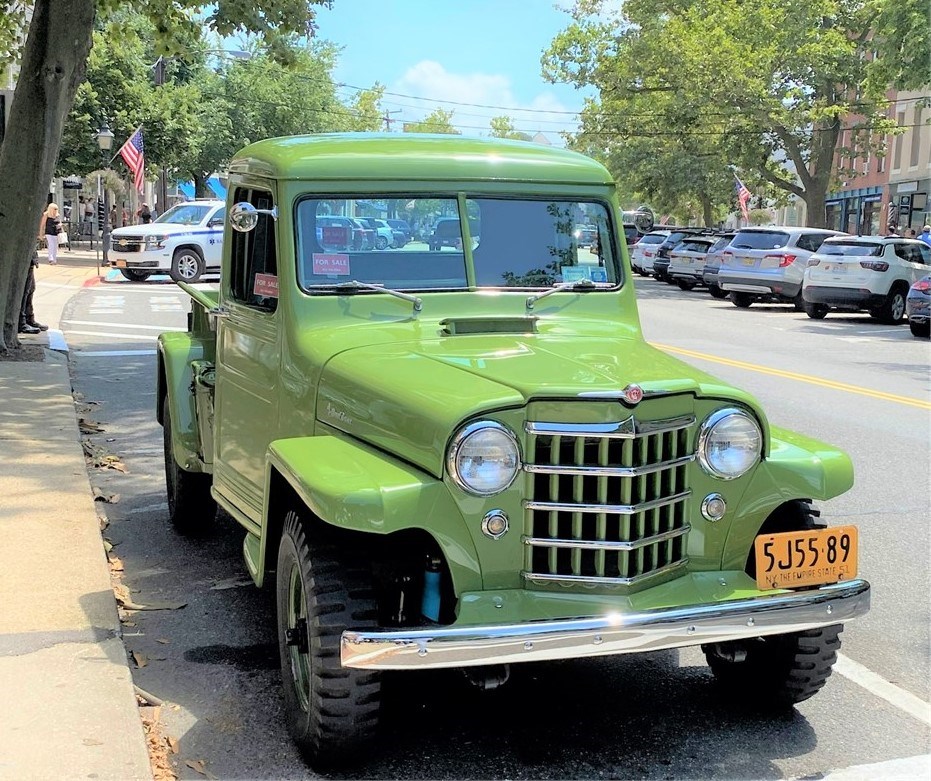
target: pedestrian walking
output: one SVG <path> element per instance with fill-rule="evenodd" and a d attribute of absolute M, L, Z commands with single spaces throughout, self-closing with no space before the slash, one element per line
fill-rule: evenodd
<path fill-rule="evenodd" d="M 915 229 L 908 229 L 905 233 L 905 237 L 910 238 L 916 238 L 917 234 Z"/>
<path fill-rule="evenodd" d="M 922 241 L 931 246 L 931 225 L 926 225 L 923 226 L 921 233 L 917 235 L 917 239 Z"/>
<path fill-rule="evenodd" d="M 59 208 L 55 202 L 49 203 L 40 221 L 39 232 L 39 239 L 45 239 L 48 250 L 48 260 L 50 265 L 55 265 L 57 262 L 57 258 L 59 235 L 64 229 L 62 222 L 59 215 Z"/>
<path fill-rule="evenodd" d="M 142 224 L 147 224 L 151 223 L 153 218 L 152 213 L 147 203 L 143 202 L 137 212 L 137 216 Z"/>
<path fill-rule="evenodd" d="M 33 254 L 29 265 L 22 303 L 18 329 L 18 333 L 35 334 L 48 330 L 48 326 L 36 321 L 33 306 L 33 299 L 36 288 L 35 275 L 35 269 L 39 264 L 38 253 L 33 249 Z"/>

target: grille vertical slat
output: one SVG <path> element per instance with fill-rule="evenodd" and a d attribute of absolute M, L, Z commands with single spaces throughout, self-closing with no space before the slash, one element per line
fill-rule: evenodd
<path fill-rule="evenodd" d="M 640 422 L 632 419 L 615 424 L 570 424 L 528 423 L 527 463 L 524 468 L 530 474 L 531 494 L 527 502 L 525 578 L 531 581 L 562 581 L 567 584 L 590 583 L 609 585 L 628 585 L 686 564 L 684 539 L 690 529 L 686 521 L 687 477 L 689 432 L 695 418 L 687 416 L 668 420 Z"/>

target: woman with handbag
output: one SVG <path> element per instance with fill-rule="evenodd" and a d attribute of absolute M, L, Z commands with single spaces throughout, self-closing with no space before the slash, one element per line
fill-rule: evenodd
<path fill-rule="evenodd" d="M 63 231 L 63 226 L 59 214 L 59 207 L 54 202 L 49 204 L 41 219 L 39 229 L 39 239 L 45 239 L 48 250 L 48 260 L 50 265 L 55 265 L 57 262 L 57 253 L 58 249 L 59 233 Z"/>

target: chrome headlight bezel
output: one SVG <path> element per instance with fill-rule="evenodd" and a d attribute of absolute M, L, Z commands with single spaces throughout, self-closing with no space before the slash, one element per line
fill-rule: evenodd
<path fill-rule="evenodd" d="M 451 440 L 446 459 L 447 471 L 456 485 L 465 492 L 475 496 L 493 496 L 506 490 L 513 484 L 521 470 L 522 464 L 521 454 L 518 440 L 514 433 L 504 425 L 492 420 L 484 420 L 470 423 L 462 427 Z M 476 434 L 488 430 L 492 430 L 503 436 L 507 444 L 513 448 L 515 465 L 506 481 L 502 481 L 500 485 L 491 490 L 480 490 L 470 485 L 463 477 L 459 468 L 459 456 L 468 439 Z"/>
<path fill-rule="evenodd" d="M 756 418 L 744 410 L 737 408 L 723 408 L 714 412 L 706 418 L 700 426 L 698 438 L 697 455 L 698 460 L 704 471 L 716 478 L 724 480 L 732 480 L 743 476 L 759 463 L 762 457 L 763 439 L 763 432 Z M 752 460 L 748 462 L 746 466 L 737 472 L 730 472 L 724 471 L 714 464 L 713 460 L 708 451 L 709 444 L 716 428 L 726 420 L 733 417 L 748 421 L 755 429 L 758 441 L 756 451 Z"/>

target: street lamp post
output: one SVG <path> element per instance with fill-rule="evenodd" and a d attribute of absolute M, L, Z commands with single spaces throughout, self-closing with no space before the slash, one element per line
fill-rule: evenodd
<path fill-rule="evenodd" d="M 109 216 L 109 197 L 107 185 L 104 178 L 104 204 L 102 226 L 102 248 L 103 264 L 105 268 L 109 268 L 108 255 L 110 235 Z M 112 149 L 114 135 L 105 122 L 96 135 L 96 139 L 104 161 L 104 171 L 109 170 L 110 159 L 109 154 Z"/>

